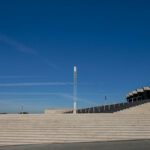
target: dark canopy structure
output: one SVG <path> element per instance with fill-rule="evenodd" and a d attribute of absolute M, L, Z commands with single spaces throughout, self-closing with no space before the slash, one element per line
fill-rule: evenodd
<path fill-rule="evenodd" d="M 150 87 L 145 87 L 142 89 L 137 89 L 137 90 L 127 94 L 126 97 L 128 102 L 132 102 L 146 100 L 150 99 Z"/>

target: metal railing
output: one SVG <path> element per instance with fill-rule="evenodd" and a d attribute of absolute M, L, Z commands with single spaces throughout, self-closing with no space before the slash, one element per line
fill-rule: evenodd
<path fill-rule="evenodd" d="M 146 100 L 144 100 L 132 102 L 120 103 L 105 105 L 98 106 L 86 108 L 83 108 L 77 109 L 77 113 L 112 113 L 126 109 L 140 105 L 145 103 L 150 102 L 150 99 Z M 65 112 L 68 113 L 73 113 L 73 111 L 68 111 L 70 112 Z"/>

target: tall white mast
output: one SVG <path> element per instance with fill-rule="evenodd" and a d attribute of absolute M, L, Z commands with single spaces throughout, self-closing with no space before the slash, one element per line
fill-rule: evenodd
<path fill-rule="evenodd" d="M 76 106 L 77 108 L 76 104 L 77 96 L 76 98 L 77 90 L 77 68 L 78 67 L 74 66 L 74 91 L 73 95 L 74 105 L 73 114 L 76 114 L 76 108 L 77 110 Z"/>

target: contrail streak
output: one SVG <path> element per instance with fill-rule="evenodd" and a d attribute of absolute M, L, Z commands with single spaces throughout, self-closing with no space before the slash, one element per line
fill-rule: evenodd
<path fill-rule="evenodd" d="M 25 46 L 24 45 L 9 38 L 3 35 L 0 35 L 0 41 L 6 42 L 5 43 L 10 45 L 16 48 L 18 51 L 30 54 L 36 55 L 37 53 L 38 52 L 34 50 Z"/>
<path fill-rule="evenodd" d="M 73 83 L 69 82 L 38 82 L 36 83 L 5 83 L 7 84 L 0 83 L 0 87 L 10 87 L 25 86 L 60 86 L 73 85 Z"/>
<path fill-rule="evenodd" d="M 0 92 L 0 95 L 60 95 L 60 93 L 50 92 Z"/>
<path fill-rule="evenodd" d="M 9 76 L 5 75 L 7 76 L 0 76 L 0 79 L 7 79 L 20 78 L 38 78 L 47 77 L 45 76 Z"/>
<path fill-rule="evenodd" d="M 43 57 L 35 50 L 31 48 L 27 47 L 24 45 L 8 37 L 4 35 L 0 35 L 0 41 L 1 41 L 13 47 L 17 50 L 24 53 L 36 56 L 40 57 L 38 58 L 40 59 L 46 64 L 52 68 L 56 70 L 60 69 L 57 67 L 59 66 L 57 66 L 49 61 L 47 58 Z"/>
<path fill-rule="evenodd" d="M 84 102 L 90 104 L 97 105 L 99 105 L 91 101 L 81 98 L 78 97 L 77 99 L 76 97 L 76 101 L 79 101 Z M 74 98 L 72 95 L 60 93 L 60 95 L 67 98 L 72 99 Z"/>

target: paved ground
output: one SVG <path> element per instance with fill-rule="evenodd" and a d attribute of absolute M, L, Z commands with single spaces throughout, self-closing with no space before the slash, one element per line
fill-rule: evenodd
<path fill-rule="evenodd" d="M 89 143 L 85 143 L 61 144 L 48 144 L 34 145 L 30 145 L 12 146 L 8 146 L 0 147 L 0 150 L 150 150 L 150 140 L 139 140 L 135 141 L 127 141 L 119 142 L 121 141 L 115 142 L 105 142 Z"/>

